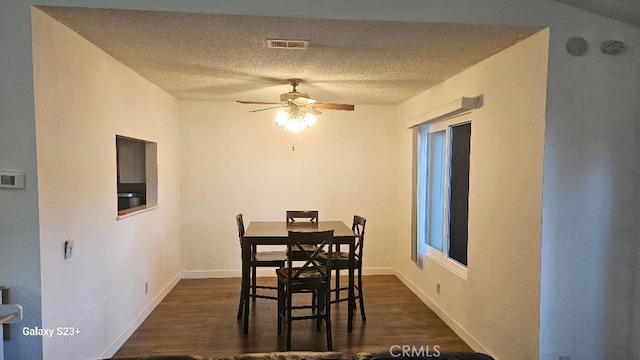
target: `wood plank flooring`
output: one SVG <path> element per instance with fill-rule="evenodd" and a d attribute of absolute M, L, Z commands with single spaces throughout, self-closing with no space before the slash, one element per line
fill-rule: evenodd
<path fill-rule="evenodd" d="M 240 283 L 240 278 L 226 279 L 197 279 L 181 280 L 118 351 L 114 357 L 138 356 L 152 354 L 195 354 L 209 357 L 220 356 L 231 356 L 239 353 L 282 351 L 286 345 L 286 335 L 276 336 L 276 301 L 258 298 L 251 306 L 249 335 L 242 334 L 242 320 L 236 320 Z M 347 332 L 347 302 L 334 304 L 332 308 L 332 323 L 334 350 L 353 354 L 365 351 L 387 351 L 393 345 L 439 346 L 439 351 L 471 351 L 470 347 L 461 339 L 416 296 L 394 276 L 365 276 L 363 280 L 365 295 L 366 322 L 362 322 L 357 308 L 352 333 Z M 326 350 L 324 326 L 321 332 L 316 332 L 312 321 L 298 321 L 293 323 L 292 350 L 307 350 L 322 351 Z M 260 278 L 258 283 L 275 284 L 275 278 Z M 346 277 L 342 283 L 347 284 Z"/>

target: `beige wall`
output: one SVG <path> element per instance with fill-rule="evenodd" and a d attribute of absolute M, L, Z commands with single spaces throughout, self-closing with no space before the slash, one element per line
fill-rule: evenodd
<path fill-rule="evenodd" d="M 243 211 L 247 220 L 281 220 L 287 208 L 318 208 L 322 218 L 349 221 L 355 212 L 368 218 L 365 265 L 367 273 L 392 273 L 395 266 L 400 277 L 474 346 L 505 358 L 524 351 L 533 358 L 537 352 L 538 310 L 541 164 L 546 64 L 546 31 L 414 98 L 398 108 L 391 106 L 357 106 L 353 113 L 325 111 L 314 127 L 301 134 L 287 133 L 274 125 L 272 112 L 248 114 L 250 107 L 228 102 L 177 102 L 68 30 L 36 11 L 34 15 L 34 47 L 43 276 L 43 326 L 53 326 L 69 318 L 98 336 L 44 342 L 45 355 L 86 356 L 85 349 L 108 348 L 100 339 L 125 339 L 119 332 L 153 305 L 153 297 L 172 285 L 180 269 L 184 277 L 239 276 L 240 261 L 233 215 Z M 483 95 L 484 107 L 474 113 L 470 203 L 470 248 L 468 280 L 463 281 L 429 260 L 421 271 L 408 262 L 408 220 L 411 152 L 409 131 L 401 128 L 407 119 L 457 97 Z M 115 222 L 115 133 L 159 142 L 160 194 L 159 209 Z M 62 241 L 75 239 L 75 256 L 65 262 L 60 254 Z M 522 340 L 502 341 L 518 322 Z M 520 248 L 531 255 L 526 262 L 514 260 Z M 144 296 L 143 285 L 149 276 L 152 294 Z M 434 296 L 435 281 L 442 283 L 442 295 Z M 153 254 L 148 262 L 140 260 L 146 252 Z M 530 166 L 522 167 L 519 159 L 524 157 Z M 473 265 L 490 262 L 492 267 Z M 141 119 L 154 119 L 153 125 Z"/>
<path fill-rule="evenodd" d="M 90 359 L 110 356 L 131 333 L 160 296 L 177 281 L 180 273 L 179 243 L 180 203 L 178 102 L 173 98 L 65 27 L 38 10 L 33 10 L 33 48 L 41 251 L 43 327 L 74 326 L 82 331 L 79 335 L 68 337 L 57 336 L 43 338 L 44 357 L 48 359 Z M 116 157 L 115 138 L 116 134 L 158 142 L 159 208 L 117 221 Z M 68 238 L 75 242 L 72 259 L 63 260 L 63 244 Z M 144 283 L 149 283 L 149 293 L 145 295 Z"/>
<path fill-rule="evenodd" d="M 396 263 L 398 275 L 405 282 L 475 349 L 486 351 L 501 359 L 538 359 L 541 219 L 542 213 L 542 179 L 548 35 L 545 30 L 402 104 L 397 129 L 400 139 L 398 146 L 398 222 Z M 469 116 L 472 121 L 469 205 L 468 277 L 464 280 L 430 258 L 426 258 L 421 270 L 410 261 L 411 131 L 404 129 L 404 121 L 462 96 L 482 96 L 482 107 Z M 441 294 L 436 294 L 436 282 L 441 283 Z"/>
<path fill-rule="evenodd" d="M 221 1 L 195 2 L 152 2 L 141 0 L 112 0 L 108 6 L 135 9 L 282 16 L 301 16 L 350 19 L 537 25 L 550 25 L 548 93 L 546 127 L 542 290 L 540 336 L 540 358 L 558 358 L 559 354 L 582 358 L 603 357 L 615 350 L 622 356 L 639 353 L 638 336 L 640 325 L 638 267 L 633 255 L 638 254 L 637 228 L 637 176 L 634 172 L 637 164 L 637 130 L 639 56 L 635 56 L 640 37 L 638 29 L 552 1 L 541 2 L 490 0 L 470 2 L 461 0 L 406 2 L 378 1 L 375 6 L 345 6 L 338 0 L 327 1 L 332 6 L 304 0 L 304 6 L 291 6 L 290 2 L 277 0 L 251 3 Z M 64 185 L 49 161 L 36 167 L 31 56 L 30 2 L 0 2 L 0 66 L 4 82 L 0 80 L 0 140 L 2 168 L 25 170 L 26 189 L 0 192 L 0 275 L 3 285 L 14 287 L 14 300 L 25 305 L 25 326 L 40 326 L 40 295 L 46 313 L 62 310 L 61 299 L 84 317 L 95 315 L 75 299 L 77 293 L 91 294 L 85 270 L 100 267 L 133 252 L 130 262 L 135 264 L 140 249 L 125 246 L 119 251 L 105 247 L 102 229 L 90 238 L 101 243 L 102 257 L 91 255 L 92 264 L 62 272 L 49 266 L 40 269 L 38 201 L 45 217 L 42 241 L 43 264 L 58 256 L 64 236 L 52 238 L 52 217 L 64 218 L 76 234 L 93 225 L 80 219 L 96 219 L 87 206 L 70 206 L 55 197 L 51 177 Z M 440 307 L 457 314 L 452 325 L 497 354 L 512 353 L 517 346 L 531 347 L 524 339 L 536 339 L 527 325 L 525 336 L 505 322 L 519 296 L 511 301 L 498 281 L 458 282 L 450 278 L 441 289 L 450 303 L 440 300 L 434 308 L 447 317 Z M 423 300 L 431 301 L 436 270 L 415 271 L 408 262 L 407 240 L 410 169 L 407 134 L 399 118 L 396 129 L 400 142 L 396 159 L 397 181 L 397 211 L 396 233 L 398 237 L 398 266 L 411 280 Z M 38 358 L 40 339 L 23 337 L 14 326 L 14 339 L 4 345 L 9 354 L 22 358 Z M 583 57 L 570 57 L 565 48 L 568 37 L 583 36 L 590 42 L 590 51 Z M 595 182 L 581 184 L 581 192 L 571 192 L 576 180 L 592 171 L 603 177 L 613 174 L 620 181 L 612 185 Z M 617 57 L 598 52 L 600 42 L 617 38 L 627 43 L 627 52 Z M 140 289 L 138 276 L 121 280 L 125 287 L 108 287 L 125 299 L 136 297 Z M 593 168 L 588 160 L 604 150 L 618 163 L 615 167 Z M 41 0 L 39 4 L 58 5 L 105 6 L 102 0 L 71 1 Z M 109 324 L 107 331 L 98 330 L 86 346 L 103 349 L 96 339 L 118 339 Z M 125 93 L 131 96 L 155 96 L 156 91 L 143 86 Z M 104 84 L 91 81 L 95 89 L 112 88 L 113 81 L 125 83 L 117 76 L 112 79 L 105 75 Z M 117 233 L 119 237 L 145 236 L 143 231 L 133 226 Z M 64 89 L 66 105 L 81 101 L 85 95 L 80 91 L 73 97 Z M 38 125 L 39 163 L 52 154 L 42 154 L 43 133 Z M 599 231 L 601 217 L 613 220 L 610 233 Z M 474 295 L 479 303 L 467 311 L 459 304 Z M 128 99 L 110 106 L 108 110 L 91 113 L 105 117 L 114 108 L 123 108 Z M 126 270 L 128 277 L 132 271 L 125 266 L 107 268 L 116 278 Z M 514 292 L 532 287 L 517 276 Z M 491 265 L 490 270 L 516 268 L 509 258 L 506 264 Z M 176 204 L 161 198 L 161 211 L 177 208 Z M 97 292 L 104 291 L 103 278 L 92 277 Z M 85 346 L 68 346 L 69 354 L 87 350 Z M 163 217 L 153 223 L 174 225 L 173 218 Z M 604 211 L 600 205 L 614 197 L 618 200 Z M 507 314 L 493 316 L 506 301 Z M 456 298 L 446 294 L 453 288 L 459 294 L 470 296 Z M 87 100 L 104 102 L 102 93 Z M 63 286 L 55 297 L 49 292 L 56 286 Z M 89 251 L 82 240 L 76 250 Z M 589 209 L 588 218 L 574 209 Z M 202 225 L 184 222 L 186 226 L 203 229 Z M 447 95 L 462 96 L 438 86 Z M 51 130 L 54 139 L 67 138 Z M 35 58 L 36 68 L 42 65 L 43 58 Z M 77 124 L 81 115 L 69 113 Z M 75 166 L 64 164 L 65 170 L 76 170 Z M 233 231 L 225 229 L 224 242 Z M 492 88 L 492 78 L 482 84 Z M 71 216 L 52 209 L 74 212 Z M 497 214 L 513 218 L 504 210 Z M 54 314 L 44 314 L 48 323 Z M 71 340 L 58 338 L 65 346 Z M 73 294 L 68 301 L 61 293 Z M 94 176 L 78 171 L 77 176 Z M 98 307 L 90 298 L 88 306 Z M 154 103 L 153 107 L 172 110 Z M 161 180 L 160 187 L 172 182 Z M 431 90 L 429 97 L 440 97 Z M 596 258 L 606 265 L 594 264 Z M 67 67 L 62 74 L 73 72 Z"/>
<path fill-rule="evenodd" d="M 364 265 L 369 273 L 393 273 L 394 259 L 389 254 L 394 254 L 395 214 L 395 158 L 396 145 L 394 136 L 396 112 L 393 106 L 357 106 L 354 112 L 323 111 L 315 125 L 301 133 L 288 133 L 274 124 L 275 111 L 248 113 L 255 107 L 229 102 L 208 102 L 186 101 L 181 103 L 182 213 L 182 263 L 185 277 L 220 276 L 240 276 L 240 255 L 234 218 L 237 213 L 243 213 L 247 224 L 253 220 L 284 220 L 286 209 L 319 209 L 321 220 L 341 220 L 350 224 L 354 213 L 368 218 Z M 273 275 L 273 269 L 263 274 Z"/>

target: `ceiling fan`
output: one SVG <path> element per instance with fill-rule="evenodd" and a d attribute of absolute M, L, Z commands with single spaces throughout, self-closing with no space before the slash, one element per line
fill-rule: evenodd
<path fill-rule="evenodd" d="M 256 112 L 281 108 L 288 108 L 289 111 L 293 113 L 309 113 L 317 115 L 322 113 L 316 109 L 331 110 L 340 110 L 353 111 L 355 107 L 350 104 L 323 103 L 309 97 L 308 93 L 302 93 L 297 91 L 297 88 L 302 80 L 293 78 L 288 80 L 293 89 L 291 92 L 280 94 L 280 102 L 267 102 L 245 101 L 236 100 L 238 103 L 245 104 L 274 105 L 269 107 L 249 111 L 252 112 Z"/>

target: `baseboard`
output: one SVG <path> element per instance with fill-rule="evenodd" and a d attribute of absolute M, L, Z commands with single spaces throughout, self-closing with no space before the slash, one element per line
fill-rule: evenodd
<path fill-rule="evenodd" d="M 181 274 L 181 279 L 194 279 L 217 278 L 241 278 L 241 270 L 183 270 Z M 275 271 L 273 269 L 269 269 L 269 275 Z M 267 275 L 260 275 L 263 271 L 259 271 L 259 276 L 265 276 Z"/>
<path fill-rule="evenodd" d="M 367 276 L 368 275 L 395 275 L 395 268 L 393 267 L 364 267 L 363 270 L 363 275 Z"/>
<path fill-rule="evenodd" d="M 177 284 L 181 278 L 179 274 L 167 284 L 162 290 L 143 310 L 120 334 L 103 352 L 98 358 L 102 359 L 105 358 L 111 358 L 118 350 L 143 322 L 156 307 Z"/>
<path fill-rule="evenodd" d="M 186 271 L 182 271 L 181 276 L 182 279 L 193 279 L 216 278 L 241 278 L 241 270 L 188 270 Z M 391 267 L 365 267 L 363 270 L 363 275 L 395 275 L 395 268 Z M 274 268 L 262 268 L 257 270 L 257 275 L 260 277 L 275 277 L 275 272 Z"/>
<path fill-rule="evenodd" d="M 436 304 L 414 283 L 410 280 L 400 271 L 396 269 L 395 272 L 396 277 L 404 284 L 415 294 L 441 319 L 463 340 L 475 351 L 485 353 L 491 355 L 489 351 L 459 323 L 451 317 L 440 307 Z"/>

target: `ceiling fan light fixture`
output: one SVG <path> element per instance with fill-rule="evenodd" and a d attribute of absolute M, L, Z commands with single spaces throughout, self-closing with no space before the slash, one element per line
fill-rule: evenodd
<path fill-rule="evenodd" d="M 237 102 L 244 104 L 249 104 L 272 105 L 261 109 L 249 111 L 255 112 L 279 108 L 283 109 L 276 114 L 276 124 L 287 131 L 294 132 L 300 132 L 316 123 L 316 116 L 322 113 L 315 108 L 334 110 L 339 110 L 354 111 L 354 105 L 347 104 L 327 103 L 322 103 L 312 98 L 306 93 L 298 92 L 296 87 L 300 84 L 301 80 L 296 78 L 287 79 L 292 87 L 292 91 L 280 95 L 280 102 L 267 102 L 245 101 L 237 100 Z"/>
<path fill-rule="evenodd" d="M 280 110 L 276 116 L 276 124 L 287 131 L 292 132 L 300 132 L 316 123 L 316 116 L 310 113 L 301 111 L 297 109 L 291 109 L 287 110 Z"/>

